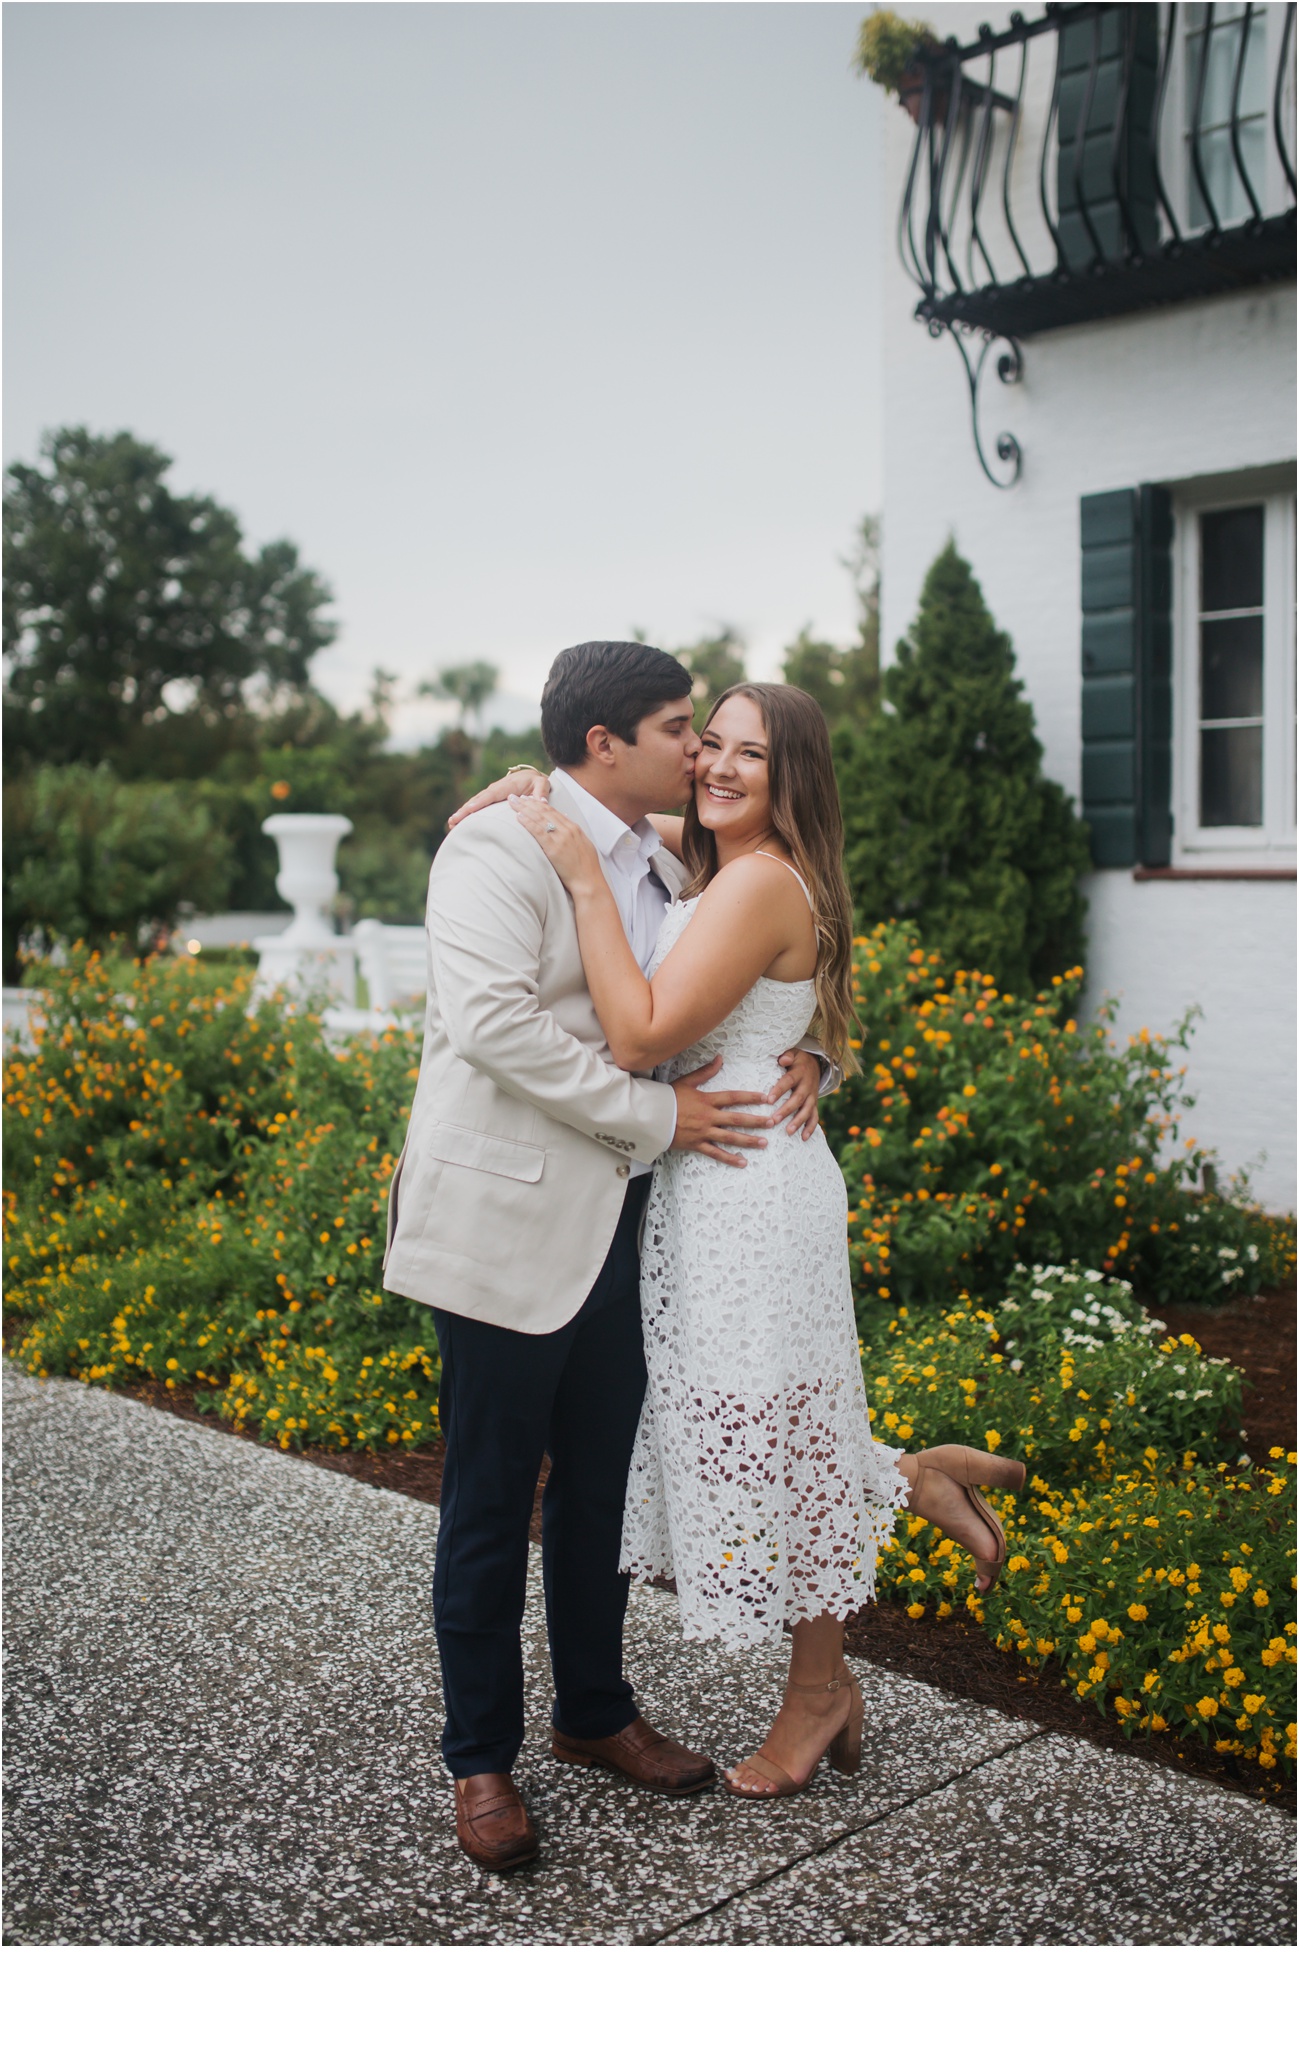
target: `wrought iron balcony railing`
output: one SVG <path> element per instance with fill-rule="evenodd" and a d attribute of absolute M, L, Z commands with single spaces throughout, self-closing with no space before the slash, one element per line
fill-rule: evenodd
<path fill-rule="evenodd" d="M 1295 275 L 1295 5 L 1222 5 L 1054 5 L 1032 22 L 1015 12 L 1006 31 L 917 53 L 918 86 L 903 97 L 918 126 L 899 219 L 899 254 L 921 294 L 916 311 L 936 335 L 951 331 L 961 349 L 975 407 L 978 456 L 992 482 L 1013 482 L 1020 466 L 1018 445 L 1006 434 L 997 449 L 1012 475 L 994 476 L 977 437 L 978 384 L 989 349 L 1004 341 L 996 366 L 1003 382 L 1015 382 L 1023 368 L 1019 341 L 1052 329 Z"/>

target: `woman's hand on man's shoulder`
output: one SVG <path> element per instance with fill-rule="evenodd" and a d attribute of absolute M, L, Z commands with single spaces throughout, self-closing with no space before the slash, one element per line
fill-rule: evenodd
<path fill-rule="evenodd" d="M 460 806 L 447 820 L 448 832 L 472 815 L 503 801 L 511 796 L 549 798 L 550 778 L 538 769 L 520 765 L 513 768 Z"/>

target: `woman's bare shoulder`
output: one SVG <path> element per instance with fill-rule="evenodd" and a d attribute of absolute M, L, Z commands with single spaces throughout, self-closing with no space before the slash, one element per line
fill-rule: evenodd
<path fill-rule="evenodd" d="M 716 900 L 723 902 L 738 900 L 777 903 L 784 901 L 791 892 L 801 903 L 806 901 L 796 870 L 781 858 L 754 852 L 740 855 L 725 864 L 702 892 L 706 898 L 718 892 Z"/>

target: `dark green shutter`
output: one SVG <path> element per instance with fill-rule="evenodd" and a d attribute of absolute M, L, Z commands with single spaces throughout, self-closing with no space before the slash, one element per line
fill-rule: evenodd
<path fill-rule="evenodd" d="M 1159 236 L 1154 169 L 1154 122 L 1159 54 L 1158 14 L 1153 7 L 1112 6 L 1080 11 L 1061 26 L 1059 40 L 1057 182 L 1058 232 L 1065 267 L 1084 274 L 1101 256 L 1110 260 L 1158 247 Z M 1078 135 L 1090 83 L 1085 136 Z"/>
<path fill-rule="evenodd" d="M 1093 860 L 1098 867 L 1165 866 L 1171 852 L 1171 507 L 1167 491 L 1150 485 L 1086 497 L 1081 502 L 1082 580 L 1082 811 L 1091 829 Z"/>

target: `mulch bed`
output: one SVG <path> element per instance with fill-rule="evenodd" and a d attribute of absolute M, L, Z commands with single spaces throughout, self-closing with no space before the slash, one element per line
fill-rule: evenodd
<path fill-rule="evenodd" d="M 845 1644 L 850 1652 L 950 1693 L 1111 1749 L 1132 1751 L 1173 1769 L 1214 1780 L 1293 1813 L 1296 1809 L 1295 1783 L 1171 1734 L 1128 1737 L 1117 1721 L 1077 1697 L 1056 1670 L 1024 1670 L 966 1616 L 909 1618 L 900 1606 L 884 1600 L 849 1620 Z M 1272 1447 L 1296 1448 L 1296 1295 L 1287 1288 L 1209 1308 L 1175 1304 L 1149 1305 L 1175 1335 L 1192 1334 L 1211 1356 L 1229 1359 L 1245 1377 L 1244 1437 L 1223 1445 L 1234 1461 L 1244 1447 L 1255 1459 L 1266 1459 Z M 394 1453 L 298 1451 L 284 1453 L 430 1504 L 439 1503 L 444 1450 L 440 1442 L 427 1451 Z M 233 1426 L 198 1411 L 191 1396 L 150 1383 L 120 1390 L 153 1406 L 231 1433 Z M 536 1490 L 530 1535 L 539 1542 L 544 1466 Z"/>

